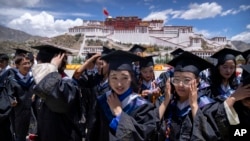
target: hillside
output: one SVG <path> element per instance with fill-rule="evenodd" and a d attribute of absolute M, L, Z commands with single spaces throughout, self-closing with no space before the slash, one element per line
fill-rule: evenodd
<path fill-rule="evenodd" d="M 238 49 L 236 50 L 244 51 L 248 49 L 250 49 L 250 43 L 246 43 L 241 41 L 231 41 L 232 43 L 235 47 L 236 48 Z"/>

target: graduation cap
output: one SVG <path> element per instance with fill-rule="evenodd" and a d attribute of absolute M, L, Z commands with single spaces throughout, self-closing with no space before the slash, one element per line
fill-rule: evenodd
<path fill-rule="evenodd" d="M 179 55 L 184 52 L 184 50 L 180 48 L 178 48 L 176 49 L 170 53 L 171 55 L 175 57 Z"/>
<path fill-rule="evenodd" d="M 169 65 L 173 66 L 175 71 L 186 72 L 191 72 L 195 74 L 197 76 L 199 76 L 200 71 L 205 70 L 205 69 L 213 67 L 213 65 L 207 61 L 189 52 L 185 51 L 184 52 L 175 58 L 168 62 Z"/>
<path fill-rule="evenodd" d="M 242 53 L 242 55 L 246 61 L 250 58 L 250 49 L 247 50 Z"/>
<path fill-rule="evenodd" d="M 101 56 L 104 56 L 115 50 L 116 49 L 111 49 L 105 46 L 103 46 L 103 51 L 101 52 Z"/>
<path fill-rule="evenodd" d="M 147 49 L 146 48 L 136 44 L 137 45 L 133 45 L 133 47 L 129 49 L 129 52 L 135 53 L 139 52 L 143 52 Z"/>
<path fill-rule="evenodd" d="M 141 59 L 143 58 L 132 53 L 120 50 L 115 50 L 117 51 L 114 51 L 106 55 L 101 57 L 101 59 L 107 61 L 109 64 L 109 70 L 124 70 L 133 71 L 132 64 L 132 62 L 137 61 L 143 60 Z"/>
<path fill-rule="evenodd" d="M 7 54 L 6 54 L 0 53 L 0 60 L 7 60 L 8 62 L 9 58 Z"/>
<path fill-rule="evenodd" d="M 143 57 L 144 59 L 139 62 L 140 68 L 148 67 L 153 66 L 154 66 L 154 62 L 153 57 L 157 56 L 156 55 L 153 55 L 149 56 Z"/>
<path fill-rule="evenodd" d="M 86 57 L 84 58 L 87 59 L 88 59 L 95 55 L 97 53 L 87 53 Z"/>
<path fill-rule="evenodd" d="M 215 58 L 217 59 L 219 64 L 223 64 L 225 61 L 230 60 L 235 60 L 235 57 L 241 54 L 241 52 L 239 51 L 227 48 L 224 48 L 215 53 L 210 57 Z"/>
<path fill-rule="evenodd" d="M 22 54 L 26 54 L 30 52 L 31 51 L 28 51 L 24 49 L 17 48 L 13 50 L 15 50 L 15 56 Z"/>
<path fill-rule="evenodd" d="M 33 46 L 32 48 L 39 50 L 38 54 L 37 55 L 37 61 L 40 61 L 44 63 L 46 62 L 50 62 L 52 58 L 56 55 L 63 53 L 70 54 L 71 54 L 73 53 L 68 50 L 58 46 L 46 44 L 46 45 Z"/>
<path fill-rule="evenodd" d="M 243 70 L 242 79 L 243 85 L 250 84 L 250 64 L 246 64 L 248 65 L 243 65 L 241 66 Z"/>

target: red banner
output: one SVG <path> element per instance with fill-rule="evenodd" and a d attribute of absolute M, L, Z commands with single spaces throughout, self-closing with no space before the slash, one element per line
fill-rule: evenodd
<path fill-rule="evenodd" d="M 109 13 L 105 7 L 103 10 L 103 14 L 106 16 L 109 16 Z"/>

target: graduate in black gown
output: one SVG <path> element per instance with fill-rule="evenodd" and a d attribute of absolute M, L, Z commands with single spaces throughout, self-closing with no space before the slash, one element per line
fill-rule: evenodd
<path fill-rule="evenodd" d="M 143 52 L 147 49 L 144 47 L 136 44 L 132 46 L 129 50 L 129 52 L 130 52 L 137 55 L 141 57 L 143 56 Z M 139 80 L 140 72 L 140 66 L 139 61 L 135 61 L 137 62 L 133 62 L 133 69 L 135 76 L 135 77 L 137 81 Z"/>
<path fill-rule="evenodd" d="M 243 140 L 248 141 L 250 137 L 250 100 L 250 90 L 248 90 L 248 97 L 236 102 L 235 103 L 233 106 L 238 115 L 239 120 L 239 124 L 235 125 L 231 125 L 230 128 L 230 140 L 236 140 L 238 139 L 242 141 Z M 248 65 L 243 65 L 242 68 L 244 70 L 243 73 L 244 78 L 242 78 L 242 82 L 244 86 L 248 84 L 250 84 L 250 64 L 246 64 Z M 247 131 L 243 134 L 243 130 Z"/>
<path fill-rule="evenodd" d="M 149 102 L 138 95 L 138 94 L 133 92 L 133 85 L 134 79 L 132 67 L 132 62 L 137 61 L 142 58 L 128 52 L 117 50 L 101 58 L 105 60 L 109 63 L 109 73 L 108 77 L 110 86 L 112 90 L 103 94 L 98 96 L 97 113 L 97 118 L 93 132 L 92 141 L 116 141 L 120 140 L 139 141 L 144 141 L 148 140 L 156 126 L 156 121 L 154 113 L 154 105 Z"/>
<path fill-rule="evenodd" d="M 85 135 L 86 133 L 86 140 L 89 140 L 89 138 L 92 128 L 93 124 L 95 121 L 95 115 L 96 99 L 98 95 L 105 93 L 110 90 L 110 88 L 108 82 L 108 72 L 109 64 L 105 61 L 100 58 L 115 50 L 107 47 L 103 46 L 103 51 L 92 56 L 84 62 L 84 63 L 80 68 L 76 70 L 73 76 L 74 79 L 78 81 L 78 86 L 80 87 L 83 98 L 83 102 L 86 120 L 86 121 L 85 125 L 87 129 Z M 94 61 L 97 69 L 97 73 L 93 74 L 88 74 L 84 73 L 85 70 L 94 63 Z"/>
<path fill-rule="evenodd" d="M 34 83 L 33 78 L 30 72 L 31 64 L 30 59 L 27 54 L 28 53 L 24 51 L 21 53 L 16 54 L 14 61 L 16 67 L 8 69 L 1 77 L 0 80 L 3 81 L 8 80 L 9 82 L 7 86 L 6 86 L 9 91 L 8 90 L 8 95 L 9 95 L 13 96 L 16 100 L 15 101 L 12 105 L 13 107 L 12 112 L 10 115 L 11 122 L 11 126 L 8 128 L 12 127 L 12 134 L 15 135 L 15 139 L 18 141 L 25 141 L 28 134 L 29 126 L 30 125 L 31 109 L 32 100 L 31 100 L 33 92 L 32 88 L 33 88 Z"/>
<path fill-rule="evenodd" d="M 154 70 L 154 61 L 153 59 L 154 55 L 150 56 L 142 57 L 145 59 L 141 61 L 140 62 L 140 75 L 138 85 L 139 83 L 139 89 L 138 93 L 143 97 L 149 101 L 153 103 L 154 103 L 156 99 L 160 96 L 160 88 L 154 83 L 155 79 Z"/>
<path fill-rule="evenodd" d="M 38 120 L 38 136 L 37 140 L 42 141 L 82 141 L 82 136 L 79 125 L 81 121 L 82 117 L 81 111 L 80 96 L 81 96 L 79 92 L 78 87 L 72 80 L 65 76 L 59 71 L 63 64 L 62 62 L 65 61 L 65 56 L 69 51 L 53 45 L 46 44 L 44 45 L 32 47 L 39 50 L 37 57 L 38 64 L 33 67 L 32 71 L 34 78 L 36 84 L 34 88 L 34 93 L 40 97 L 38 103 Z"/>
<path fill-rule="evenodd" d="M 183 52 L 182 54 L 172 60 L 167 64 L 174 66 L 174 75 L 172 80 L 168 79 L 166 85 L 165 96 L 159 98 L 156 104 L 158 108 L 157 109 L 157 116 L 161 121 L 159 125 L 160 127 L 158 140 L 161 141 L 168 140 L 172 141 L 193 140 L 200 140 L 213 141 L 217 139 L 216 133 L 214 131 L 203 112 L 203 107 L 211 104 L 215 101 L 206 96 L 209 88 L 199 83 L 199 72 L 213 65 L 199 57 L 188 52 Z M 171 88 L 170 80 L 174 87 Z M 171 90 L 174 89 L 173 94 Z"/>
<path fill-rule="evenodd" d="M 210 56 L 217 59 L 217 63 L 215 67 L 211 69 L 211 96 L 216 102 L 210 106 L 205 107 L 205 114 L 213 125 L 213 128 L 216 132 L 219 140 L 224 140 L 228 141 L 228 140 L 232 139 L 232 134 L 230 128 L 232 126 L 237 125 L 240 123 L 238 114 L 235 110 L 234 105 L 243 99 L 249 97 L 250 86 L 248 83 L 244 86 L 238 83 L 236 75 L 236 61 L 235 57 L 241 53 L 239 51 L 227 48 L 225 48 Z"/>

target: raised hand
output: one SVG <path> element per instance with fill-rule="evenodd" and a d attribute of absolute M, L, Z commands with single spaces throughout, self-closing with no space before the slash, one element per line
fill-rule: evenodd
<path fill-rule="evenodd" d="M 49 63 L 53 64 L 58 68 L 62 62 L 63 59 L 65 55 L 63 52 L 63 54 L 59 54 L 52 58 L 51 62 Z"/>
<path fill-rule="evenodd" d="M 121 114 L 122 110 L 122 106 L 120 100 L 119 100 L 117 95 L 114 93 L 112 94 L 110 94 L 107 99 L 107 102 L 110 108 L 110 109 L 114 116 L 117 116 Z"/>

